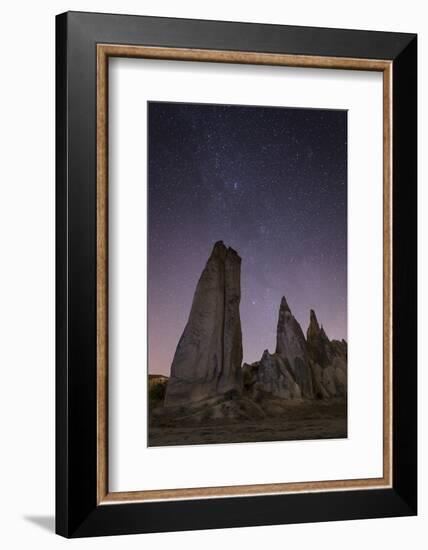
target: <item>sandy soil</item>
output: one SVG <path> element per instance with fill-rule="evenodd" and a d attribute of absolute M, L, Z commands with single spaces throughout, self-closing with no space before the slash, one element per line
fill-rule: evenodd
<path fill-rule="evenodd" d="M 156 421 L 152 422 L 149 428 L 149 446 L 186 445 L 198 444 L 254 442 L 316 439 L 347 438 L 347 406 L 345 400 L 331 400 L 329 401 L 315 401 L 295 403 L 285 406 L 279 415 L 274 415 L 259 419 L 232 421 L 227 419 L 209 420 L 199 425 L 191 425 L 187 426 L 182 423 L 168 422 L 158 426 Z"/>

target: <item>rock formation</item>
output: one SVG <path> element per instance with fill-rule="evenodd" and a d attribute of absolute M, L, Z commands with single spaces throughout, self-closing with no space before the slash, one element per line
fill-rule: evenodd
<path fill-rule="evenodd" d="M 215 244 L 210 257 L 201 275 L 195 293 L 188 321 L 177 347 L 171 367 L 171 376 L 167 386 L 165 401 L 166 406 L 186 404 L 225 393 L 231 390 L 241 392 L 242 386 L 241 372 L 242 354 L 242 339 L 239 309 L 240 299 L 240 277 L 241 259 L 236 252 L 219 241 Z"/>
<path fill-rule="evenodd" d="M 291 371 L 288 361 L 283 359 L 278 353 L 272 354 L 265 350 L 260 361 L 250 365 L 245 363 L 243 366 L 243 375 L 244 387 L 252 392 L 253 397 L 257 399 L 260 392 L 264 392 L 283 399 L 293 399 L 302 397 L 302 391 Z"/>
<path fill-rule="evenodd" d="M 241 366 L 243 353 L 239 307 L 240 303 L 240 281 L 241 259 L 236 252 L 219 241 L 215 245 L 197 285 L 188 321 L 177 347 L 171 367 L 171 376 L 167 383 L 164 404 L 168 407 L 194 404 L 200 401 L 224 396 L 229 399 L 241 396 L 244 388 L 244 398 L 251 396 L 256 400 L 267 394 L 284 400 L 299 399 L 324 399 L 347 396 L 347 345 L 345 341 L 329 340 L 314 311 L 310 310 L 310 321 L 306 338 L 298 322 L 293 315 L 284 296 L 280 304 L 277 328 L 276 352 L 271 354 L 266 349 L 258 362 Z"/>
<path fill-rule="evenodd" d="M 307 343 L 311 359 L 316 363 L 323 367 L 326 367 L 329 361 L 328 355 L 329 341 L 324 329 L 320 327 L 314 310 L 310 309 L 310 321 L 307 333 Z"/>
<path fill-rule="evenodd" d="M 299 324 L 292 314 L 285 297 L 282 297 L 279 313 L 277 328 L 277 340 L 276 353 L 285 360 L 287 360 L 296 382 L 301 389 L 302 396 L 306 398 L 313 398 L 313 392 L 311 371 L 305 338 L 302 330 Z"/>
<path fill-rule="evenodd" d="M 311 364 L 307 349 L 306 341 L 302 330 L 299 324 L 292 314 L 285 297 L 282 297 L 279 312 L 277 327 L 277 339 L 276 352 L 272 354 L 265 350 L 260 361 L 249 365 L 244 363 L 243 372 L 245 387 L 251 390 L 254 395 L 261 391 L 283 399 L 314 398 Z"/>
<path fill-rule="evenodd" d="M 347 345 L 345 341 L 329 340 L 322 326 L 320 327 L 314 311 L 310 310 L 310 322 L 307 333 L 307 348 L 312 364 L 312 369 L 315 395 L 321 398 L 325 398 L 337 396 L 345 396 L 347 391 Z"/>
<path fill-rule="evenodd" d="M 319 326 L 314 310 L 310 311 L 310 321 L 306 340 L 298 322 L 293 316 L 284 296 L 281 301 L 277 329 L 277 341 L 276 352 L 272 354 L 265 350 L 260 361 L 243 365 L 244 388 L 256 397 L 260 391 L 284 399 L 314 398 L 321 399 L 346 396 L 347 386 L 346 366 L 347 362 L 347 345 L 345 341 L 329 340 L 322 326 Z"/>

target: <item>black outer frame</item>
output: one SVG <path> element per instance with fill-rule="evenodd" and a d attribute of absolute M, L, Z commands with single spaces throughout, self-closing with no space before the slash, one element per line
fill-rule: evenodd
<path fill-rule="evenodd" d="M 56 16 L 56 361 L 56 533 L 66 537 L 75 537 L 310 522 L 415 515 L 417 511 L 417 190 L 417 35 L 409 34 L 164 18 L 72 12 Z M 96 360 L 96 43 L 156 46 L 375 59 L 393 61 L 393 488 L 155 502 L 97 505 Z"/>

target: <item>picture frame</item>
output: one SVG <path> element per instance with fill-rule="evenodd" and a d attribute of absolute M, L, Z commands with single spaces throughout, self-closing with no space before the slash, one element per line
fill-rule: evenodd
<path fill-rule="evenodd" d="M 341 520 L 415 515 L 417 511 L 417 297 L 416 293 L 417 149 L 417 36 L 412 34 L 224 22 L 75 12 L 67 12 L 56 17 L 56 420 L 56 533 L 66 537 L 78 537 Z M 113 57 L 313 68 L 381 72 L 383 77 L 383 477 L 367 479 L 342 479 L 278 484 L 154 491 L 150 496 L 142 490 L 118 493 L 108 491 L 108 215 L 108 61 Z"/>

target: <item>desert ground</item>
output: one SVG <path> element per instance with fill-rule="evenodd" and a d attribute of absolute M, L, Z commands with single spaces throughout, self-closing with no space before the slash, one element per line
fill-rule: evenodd
<path fill-rule="evenodd" d="M 213 400 L 188 408 L 176 408 L 169 410 L 163 408 L 154 408 L 150 414 L 149 433 L 149 446 L 185 445 L 299 440 L 347 438 L 347 404 L 344 398 L 313 401 L 297 401 L 287 402 L 277 399 L 264 399 L 262 404 L 256 404 L 251 399 L 240 398 L 235 400 Z"/>

